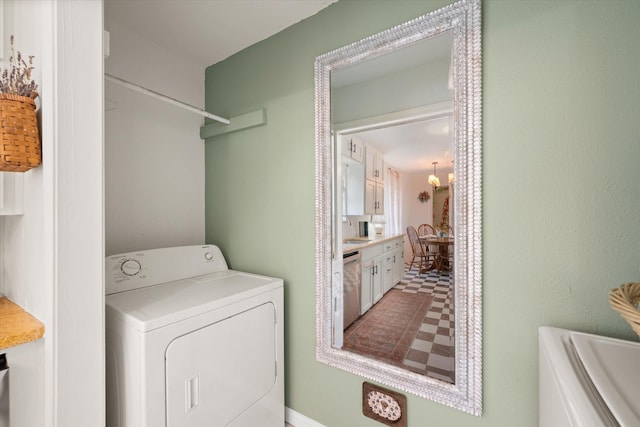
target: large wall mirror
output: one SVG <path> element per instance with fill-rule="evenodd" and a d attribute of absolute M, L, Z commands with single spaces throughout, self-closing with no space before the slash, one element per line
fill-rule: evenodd
<path fill-rule="evenodd" d="M 316 192 L 317 360 L 327 364 L 398 389 L 480 416 L 482 410 L 481 237 L 481 0 L 463 0 L 403 24 L 318 57 L 315 66 L 316 122 Z M 419 228 L 426 223 L 434 228 Z M 439 177 L 436 183 L 428 175 Z"/>

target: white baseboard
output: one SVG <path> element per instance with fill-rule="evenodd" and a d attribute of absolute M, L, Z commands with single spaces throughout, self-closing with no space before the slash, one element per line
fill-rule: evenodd
<path fill-rule="evenodd" d="M 285 418 L 286 422 L 296 427 L 325 427 L 325 426 L 303 415 L 288 407 L 285 407 Z"/>

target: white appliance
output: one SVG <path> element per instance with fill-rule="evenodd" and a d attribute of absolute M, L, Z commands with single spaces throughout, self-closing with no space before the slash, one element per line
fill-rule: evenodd
<path fill-rule="evenodd" d="M 283 301 L 283 280 L 230 270 L 218 246 L 206 245 L 159 249 L 115 255 L 106 258 L 106 324 L 107 426 L 137 427 L 193 427 L 197 426 L 272 427 L 284 426 Z"/>
<path fill-rule="evenodd" d="M 616 339 L 549 327 L 539 327 L 539 423 L 540 427 L 640 426 L 640 370 L 637 365 L 640 360 L 640 343 Z"/>

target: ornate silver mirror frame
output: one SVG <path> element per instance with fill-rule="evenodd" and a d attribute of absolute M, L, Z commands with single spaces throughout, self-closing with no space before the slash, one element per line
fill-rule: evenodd
<path fill-rule="evenodd" d="M 352 44 L 317 57 L 315 65 L 316 247 L 316 357 L 318 361 L 384 384 L 478 416 L 482 413 L 482 248 L 481 203 L 481 0 L 462 0 L 448 6 Z M 456 237 L 455 254 L 455 383 L 451 384 L 332 347 L 332 265 L 341 254 L 336 248 L 332 230 L 337 226 L 334 205 L 335 172 L 332 160 L 336 154 L 332 146 L 331 129 L 330 94 L 331 72 L 392 51 L 439 34 L 445 31 L 453 31 L 453 104 L 455 127 L 455 170 L 456 182 L 455 203 L 457 211 L 455 222 Z"/>

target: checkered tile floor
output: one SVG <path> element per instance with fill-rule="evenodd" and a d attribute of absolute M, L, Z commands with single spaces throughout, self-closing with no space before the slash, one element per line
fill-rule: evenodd
<path fill-rule="evenodd" d="M 455 381 L 454 346 L 454 335 L 453 278 L 451 273 L 444 271 L 440 272 L 432 271 L 420 274 L 415 262 L 413 268 L 409 271 L 409 264 L 405 264 L 405 276 L 394 288 L 410 293 L 427 292 L 435 297 L 403 363 L 409 370 L 451 383 Z"/>

